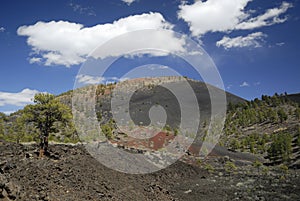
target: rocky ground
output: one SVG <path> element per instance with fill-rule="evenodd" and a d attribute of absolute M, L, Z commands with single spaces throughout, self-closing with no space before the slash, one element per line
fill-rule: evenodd
<path fill-rule="evenodd" d="M 59 144 L 50 146 L 50 155 L 39 160 L 36 144 L 21 145 L 4 142 L 0 142 L 0 200 L 46 200 L 50 201 L 87 200 L 273 200 L 300 200 L 300 173 L 299 169 L 289 170 L 278 167 L 255 167 L 250 163 L 241 163 L 228 156 L 212 156 L 207 159 L 196 159 L 191 156 L 187 157 L 165 169 L 152 174 L 140 175 L 133 175 L 121 173 L 107 168 L 92 158 L 82 145 L 73 145 Z"/>

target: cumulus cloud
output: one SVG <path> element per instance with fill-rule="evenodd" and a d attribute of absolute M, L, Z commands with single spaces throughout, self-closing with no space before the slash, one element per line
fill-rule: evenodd
<path fill-rule="evenodd" d="M 69 67 L 72 65 L 80 64 L 85 61 L 87 55 L 98 46 L 119 35 L 138 30 L 149 29 L 170 30 L 174 27 L 165 20 L 163 16 L 159 13 L 145 13 L 145 14 L 129 16 L 110 23 L 96 25 L 92 27 L 85 27 L 81 24 L 65 21 L 38 22 L 33 25 L 19 27 L 17 31 L 18 35 L 28 37 L 27 44 L 32 47 L 34 53 L 32 56 L 31 62 L 43 62 L 46 66 L 55 65 L 63 65 Z M 174 50 L 171 48 L 179 48 L 176 45 L 177 41 L 172 40 L 172 35 L 169 35 L 169 43 L 162 42 L 167 50 L 170 45 L 170 51 Z M 160 43 L 166 38 L 156 38 L 160 41 L 151 41 L 151 43 Z"/>
<path fill-rule="evenodd" d="M 193 4 L 189 5 L 185 4 L 180 5 L 180 9 L 178 13 L 178 17 L 181 18 L 188 23 L 193 36 L 200 36 L 208 32 L 225 32 L 229 30 L 233 30 L 238 23 L 248 17 L 248 13 L 247 15 L 244 11 L 245 7 L 250 0 L 209 0 L 204 2 L 202 1 L 197 1 Z"/>
<path fill-rule="evenodd" d="M 261 32 L 254 32 L 256 33 L 252 33 L 244 37 L 242 36 L 240 36 L 232 38 L 225 36 L 219 41 L 215 44 L 219 47 L 223 46 L 226 49 L 234 48 L 247 47 L 255 47 L 253 48 L 261 47 L 261 42 L 264 40 L 262 39 L 268 36 L 266 35 Z"/>
<path fill-rule="evenodd" d="M 119 37 L 114 38 L 114 40 L 107 43 L 102 46 L 93 52 L 90 56 L 97 59 L 99 58 L 103 59 L 109 57 L 115 57 L 124 56 L 128 58 L 140 57 L 146 54 L 150 56 L 166 56 L 172 53 L 175 54 L 188 54 L 190 47 L 186 47 L 186 40 L 185 36 L 176 36 L 173 31 L 169 30 L 142 30 L 129 33 L 131 34 L 126 34 Z"/>
<path fill-rule="evenodd" d="M 32 90 L 27 88 L 18 93 L 0 92 L 0 106 L 10 105 L 19 106 L 23 106 L 27 104 L 33 103 L 33 98 L 36 93 L 40 93 L 36 90 Z"/>
<path fill-rule="evenodd" d="M 191 32 L 193 36 L 198 36 L 200 37 L 209 32 L 229 32 L 233 30 L 248 30 L 265 26 L 268 26 L 286 21 L 287 17 L 280 18 L 280 16 L 286 12 L 292 5 L 291 3 L 283 2 L 279 8 L 275 8 L 266 10 L 265 13 L 255 17 L 253 17 L 253 10 L 246 11 L 245 9 L 248 3 L 253 0 L 212 0 L 202 1 L 200 0 L 190 5 L 183 3 L 179 8 L 178 17 L 182 19 L 188 23 Z"/>
<path fill-rule="evenodd" d="M 137 0 L 121 0 L 128 5 L 128 6 Z"/>
<path fill-rule="evenodd" d="M 0 33 L 5 31 L 5 28 L 4 27 L 0 27 Z"/>
<path fill-rule="evenodd" d="M 250 86 L 249 83 L 248 83 L 244 81 L 240 86 L 241 87 L 249 87 Z"/>

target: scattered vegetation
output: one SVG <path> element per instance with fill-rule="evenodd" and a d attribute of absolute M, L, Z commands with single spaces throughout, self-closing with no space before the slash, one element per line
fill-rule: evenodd
<path fill-rule="evenodd" d="M 261 168 L 263 165 L 260 161 L 256 160 L 257 161 L 253 162 L 253 167 L 254 165 L 255 169 L 256 167 L 259 174 Z"/>
<path fill-rule="evenodd" d="M 260 100 L 257 98 L 251 101 L 242 103 L 235 104 L 229 103 L 228 107 L 227 118 L 225 124 L 224 131 L 225 135 L 223 135 L 220 144 L 234 151 L 251 152 L 249 153 L 267 155 L 270 160 L 277 163 L 286 162 L 291 159 L 293 149 L 292 148 L 296 144 L 300 145 L 300 141 L 299 126 L 295 127 L 299 121 L 300 111 L 298 103 L 290 101 L 285 92 L 285 94 L 270 96 L 263 95 Z M 267 129 L 264 133 L 258 130 L 265 125 L 269 125 L 274 129 Z M 290 124 L 290 122 L 295 122 L 294 124 Z"/>
<path fill-rule="evenodd" d="M 287 174 L 289 169 L 288 166 L 287 166 L 283 164 L 282 163 L 279 167 L 281 172 L 285 174 Z"/>
<path fill-rule="evenodd" d="M 226 162 L 224 167 L 226 172 L 231 173 L 236 171 L 237 169 L 236 165 L 232 162 L 228 161 Z"/>
<path fill-rule="evenodd" d="M 270 147 L 268 150 L 269 157 L 274 161 L 280 158 L 281 160 L 285 162 L 289 160 L 292 152 L 292 136 L 288 133 L 277 133 L 272 136 L 272 142 Z"/>
<path fill-rule="evenodd" d="M 212 173 L 216 170 L 215 169 L 211 164 L 207 163 L 206 163 L 204 167 L 206 171 L 207 170 L 209 173 Z"/>
<path fill-rule="evenodd" d="M 102 124 L 101 127 L 103 133 L 106 137 L 106 138 L 110 140 L 111 139 L 113 139 L 113 131 L 115 127 L 115 121 L 112 119 L 110 119 L 106 124 Z"/>

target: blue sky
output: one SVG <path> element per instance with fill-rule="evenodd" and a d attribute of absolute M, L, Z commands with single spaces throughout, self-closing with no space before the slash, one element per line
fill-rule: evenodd
<path fill-rule="evenodd" d="M 89 53 L 100 44 L 123 33 L 138 30 L 151 28 L 175 31 L 187 36 L 198 42 L 214 61 L 220 73 L 227 91 L 247 99 L 259 98 L 263 94 L 272 95 L 276 92 L 281 93 L 300 93 L 300 37 L 300 5 L 299 0 L 290 1 L 266 0 L 210 0 L 206 1 L 154 0 L 94 0 L 82 1 L 68 0 L 44 1 L 30 0 L 26 1 L 2 0 L 0 8 L 0 65 L 1 69 L 0 80 L 0 111 L 8 113 L 16 110 L 31 102 L 33 95 L 38 92 L 47 92 L 55 94 L 59 94 L 73 88 L 77 73 Z M 173 51 L 170 43 L 166 43 L 167 48 Z M 124 69 L 115 68 L 116 74 Z M 93 80 L 86 78 L 85 81 L 93 83 Z M 187 70 L 186 75 L 193 77 Z M 174 38 L 165 38 L 170 41 Z M 112 74 L 111 78 L 117 80 Z"/>

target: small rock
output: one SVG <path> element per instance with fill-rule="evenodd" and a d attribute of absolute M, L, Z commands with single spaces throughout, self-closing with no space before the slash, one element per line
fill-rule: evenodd
<path fill-rule="evenodd" d="M 6 190 L 4 189 L 3 188 L 1 195 L 0 193 L 0 197 L 4 197 L 2 198 L 8 197 L 8 194 Z"/>
<path fill-rule="evenodd" d="M 6 164 L 3 169 L 4 171 L 8 171 L 17 167 L 16 164 L 12 163 L 6 163 Z"/>
<path fill-rule="evenodd" d="M 229 161 L 230 159 L 230 157 L 226 155 L 225 157 L 224 155 L 224 159 L 225 161 Z"/>
<path fill-rule="evenodd" d="M 7 182 L 7 180 L 5 176 L 1 174 L 0 175 L 0 188 L 3 188 Z"/>
<path fill-rule="evenodd" d="M 4 161 L 0 161 L 0 166 L 4 166 L 7 162 L 6 160 Z"/>
<path fill-rule="evenodd" d="M 25 156 L 27 158 L 32 158 L 34 156 L 30 153 L 26 153 Z"/>
<path fill-rule="evenodd" d="M 4 188 L 7 192 L 9 198 L 14 199 L 17 197 L 20 191 L 20 187 L 11 182 L 8 182 L 5 186 Z"/>
<path fill-rule="evenodd" d="M 241 187 L 244 186 L 244 183 L 240 182 L 236 184 L 237 187 Z"/>
<path fill-rule="evenodd" d="M 255 181 L 255 179 L 248 179 L 247 182 L 249 184 L 256 182 Z"/>
<path fill-rule="evenodd" d="M 190 189 L 188 190 L 183 193 L 188 194 L 192 192 L 192 190 Z"/>

